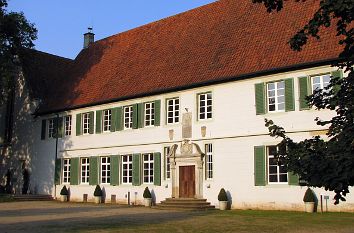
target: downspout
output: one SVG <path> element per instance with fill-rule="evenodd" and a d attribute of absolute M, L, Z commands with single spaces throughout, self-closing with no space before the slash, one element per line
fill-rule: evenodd
<path fill-rule="evenodd" d="M 54 170 L 54 198 L 56 198 L 56 185 L 55 181 L 56 171 L 56 163 L 58 156 L 58 137 L 59 139 L 58 134 L 59 119 L 59 115 L 60 114 L 56 113 L 56 133 L 55 137 L 56 136 L 55 153 Z"/>

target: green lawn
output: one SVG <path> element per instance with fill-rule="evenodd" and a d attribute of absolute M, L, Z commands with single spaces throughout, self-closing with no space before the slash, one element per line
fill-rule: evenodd
<path fill-rule="evenodd" d="M 92 223 L 84 226 L 69 228 L 69 232 L 258 232 L 266 233 L 268 232 L 277 233 L 294 232 L 303 233 L 307 232 L 312 233 L 319 232 L 323 233 L 332 232 L 345 233 L 354 232 L 354 213 L 316 213 L 312 214 L 299 212 L 273 211 L 262 211 L 250 210 L 244 211 L 240 210 L 226 211 L 217 211 L 196 212 L 192 212 L 182 217 L 174 217 L 152 220 L 147 220 L 140 216 L 137 220 L 132 219 L 120 220 L 113 222 L 101 224 Z"/>

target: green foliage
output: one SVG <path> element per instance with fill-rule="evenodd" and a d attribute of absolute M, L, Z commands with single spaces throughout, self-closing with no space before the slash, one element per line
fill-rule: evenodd
<path fill-rule="evenodd" d="M 103 194 L 102 190 L 99 185 L 96 185 L 96 187 L 94 191 L 94 196 L 97 197 L 103 196 Z"/>
<path fill-rule="evenodd" d="M 143 198 L 152 198 L 151 192 L 150 191 L 148 187 L 146 187 L 143 193 Z"/>
<path fill-rule="evenodd" d="M 68 195 L 68 190 L 66 186 L 64 185 L 60 192 L 60 195 Z"/>
<path fill-rule="evenodd" d="M 224 188 L 222 188 L 219 193 L 218 196 L 218 200 L 221 201 L 228 201 L 228 198 L 226 192 Z"/>
<path fill-rule="evenodd" d="M 305 202 L 314 202 L 316 201 L 316 197 L 313 191 L 314 190 L 312 190 L 309 188 L 308 187 L 304 195 L 303 200 Z"/>
<path fill-rule="evenodd" d="M 326 190 L 335 191 L 335 204 L 345 200 L 345 196 L 349 193 L 349 187 L 354 185 L 354 88 L 354 73 L 353 69 L 354 61 L 354 50 L 353 46 L 354 38 L 353 20 L 354 14 L 354 0 L 321 0 L 318 9 L 308 23 L 291 38 L 289 42 L 292 49 L 299 52 L 311 36 L 320 39 L 319 33 L 320 29 L 325 29 L 335 24 L 337 29 L 338 43 L 345 46 L 339 57 L 338 61 L 331 64 L 341 68 L 348 73 L 348 77 L 340 79 L 332 77 L 330 84 L 325 90 L 318 90 L 307 98 L 309 105 L 319 110 L 324 109 L 335 111 L 336 115 L 332 119 L 328 120 L 315 119 L 317 124 L 328 127 L 328 139 L 325 140 L 318 136 L 298 142 L 295 142 L 286 135 L 284 128 L 276 125 L 270 120 L 266 120 L 266 125 L 272 137 L 281 137 L 283 140 L 279 145 L 281 149 L 278 154 L 280 160 L 287 166 L 288 170 L 293 172 L 299 175 L 300 179 L 306 182 L 308 186 L 319 187 L 324 187 Z M 283 4 L 284 0 L 251 0 L 255 3 L 263 3 L 269 12 L 275 11 L 280 11 L 284 6 Z M 302 2 L 306 0 L 296 0 Z"/>
<path fill-rule="evenodd" d="M 22 12 L 18 13 L 14 12 L 9 12 L 6 10 L 7 6 L 7 0 L 0 0 L 0 104 L 4 102 L 9 94 L 13 84 L 13 77 L 16 76 L 17 66 L 19 65 L 23 55 L 20 51 L 24 48 L 33 48 L 34 45 L 33 42 L 37 37 L 37 31 L 33 24 L 29 23 Z"/>

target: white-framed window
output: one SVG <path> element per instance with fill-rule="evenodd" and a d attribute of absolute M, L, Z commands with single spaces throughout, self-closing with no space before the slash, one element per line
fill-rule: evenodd
<path fill-rule="evenodd" d="M 110 132 L 111 128 L 111 123 L 112 113 L 110 109 L 106 110 L 104 110 L 103 113 L 103 131 L 106 132 Z"/>
<path fill-rule="evenodd" d="M 122 183 L 125 184 L 132 184 L 132 166 L 133 166 L 132 162 L 133 156 L 131 155 L 123 155 L 122 158 Z"/>
<path fill-rule="evenodd" d="M 109 184 L 110 182 L 110 157 L 106 156 L 105 157 L 101 157 L 101 183 L 104 184 Z"/>
<path fill-rule="evenodd" d="M 90 114 L 88 113 L 83 113 L 82 116 L 82 124 L 83 134 L 89 134 L 89 132 L 90 124 L 89 126 L 90 120 Z"/>
<path fill-rule="evenodd" d="M 48 122 L 48 138 L 53 138 L 54 136 L 54 119 L 49 119 Z"/>
<path fill-rule="evenodd" d="M 326 91 L 325 88 L 326 87 L 329 85 L 331 79 L 331 75 L 329 74 L 322 74 L 324 75 L 320 75 L 312 76 L 311 78 L 312 90 L 312 94 L 315 90 L 322 89 L 325 91 Z"/>
<path fill-rule="evenodd" d="M 70 115 L 66 116 L 64 118 L 64 130 L 65 136 L 69 136 L 71 135 L 72 121 L 72 116 Z"/>
<path fill-rule="evenodd" d="M 171 177 L 171 167 L 170 158 L 168 156 L 170 151 L 170 147 L 164 147 L 164 151 L 165 163 L 165 175 L 166 179 L 170 179 Z"/>
<path fill-rule="evenodd" d="M 154 102 L 148 102 L 147 104 L 146 102 L 144 107 L 145 107 L 144 119 L 145 126 L 153 126 L 155 123 L 155 106 Z"/>
<path fill-rule="evenodd" d="M 206 93 L 204 93 L 198 94 L 198 119 L 201 120 L 211 119 L 212 117 L 212 93 L 210 92 Z"/>
<path fill-rule="evenodd" d="M 69 159 L 63 159 L 63 183 L 70 183 L 70 168 L 71 160 Z"/>
<path fill-rule="evenodd" d="M 148 154 L 143 154 L 143 179 L 144 183 L 150 184 L 154 182 L 154 164 L 153 153 L 146 153 Z"/>
<path fill-rule="evenodd" d="M 205 144 L 205 151 L 206 161 L 205 165 L 206 177 L 207 180 L 213 179 L 213 145 L 211 144 Z"/>
<path fill-rule="evenodd" d="M 285 82 L 283 81 L 279 81 L 275 82 L 267 83 L 267 89 L 268 107 L 268 111 L 271 112 L 285 111 Z"/>
<path fill-rule="evenodd" d="M 89 158 L 81 158 L 81 183 L 84 184 L 88 184 L 89 182 Z"/>
<path fill-rule="evenodd" d="M 167 99 L 167 104 L 166 102 L 167 111 L 166 109 L 167 115 L 167 124 L 170 124 L 179 123 L 180 106 L 179 102 L 179 98 L 173 98 L 171 99 Z"/>
<path fill-rule="evenodd" d="M 131 106 L 128 106 L 124 107 L 124 128 L 127 129 L 131 129 L 133 125 L 133 107 Z"/>
<path fill-rule="evenodd" d="M 288 175 L 286 167 L 280 163 L 276 156 L 275 156 L 277 152 L 277 146 L 268 146 L 267 148 L 268 168 L 268 183 L 270 183 L 274 184 L 281 183 L 287 184 L 288 182 Z"/>

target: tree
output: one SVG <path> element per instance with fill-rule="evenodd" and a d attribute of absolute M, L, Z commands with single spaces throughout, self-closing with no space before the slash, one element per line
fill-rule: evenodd
<path fill-rule="evenodd" d="M 0 95 L 0 105 L 4 103 L 7 98 L 9 93 L 12 86 L 13 80 L 16 75 L 16 67 L 20 65 L 21 57 L 21 49 L 26 48 L 33 48 L 34 46 L 33 42 L 37 37 L 37 31 L 34 26 L 34 24 L 29 23 L 22 12 L 18 13 L 14 12 L 8 12 L 6 9 L 8 5 L 6 0 L 0 0 Z"/>
<path fill-rule="evenodd" d="M 345 70 L 348 74 L 347 78 L 332 78 L 328 87 L 323 90 L 317 90 L 311 95 L 307 97 L 309 105 L 318 109 L 328 109 L 336 112 L 336 115 L 330 120 L 326 121 L 316 118 L 316 124 L 323 126 L 328 126 L 327 140 L 318 136 L 298 142 L 294 142 L 286 133 L 284 128 L 274 124 L 272 120 L 265 120 L 271 136 L 282 138 L 279 148 L 278 156 L 279 162 L 285 164 L 289 170 L 299 175 L 300 179 L 306 182 L 307 186 L 320 187 L 324 187 L 326 190 L 335 191 L 335 204 L 345 200 L 345 196 L 349 193 L 349 187 L 354 185 L 354 73 L 353 68 L 354 60 L 353 37 L 354 31 L 353 27 L 354 5 L 354 0 L 321 0 L 318 9 L 308 23 L 289 40 L 290 47 L 296 51 L 300 51 L 310 37 L 320 38 L 319 31 L 332 26 L 332 24 L 336 24 L 338 43 L 345 46 L 338 60 L 332 64 Z M 263 3 L 268 12 L 279 11 L 284 7 L 284 0 L 251 0 L 255 3 Z M 301 0 L 303 2 L 307 0 Z"/>

